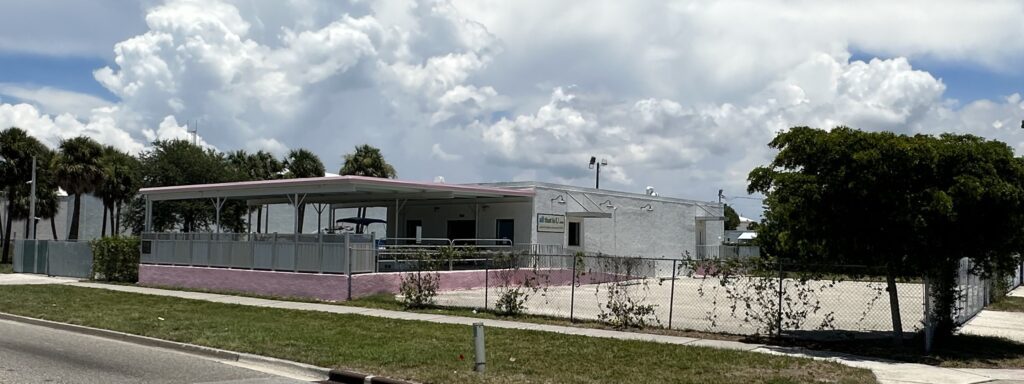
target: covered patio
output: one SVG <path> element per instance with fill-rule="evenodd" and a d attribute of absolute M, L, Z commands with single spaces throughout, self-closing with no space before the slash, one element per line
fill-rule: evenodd
<path fill-rule="evenodd" d="M 407 205 L 456 205 L 478 211 L 489 204 L 532 201 L 534 191 L 527 189 L 507 189 L 490 187 L 414 182 L 355 176 L 326 177 L 145 188 L 140 191 L 145 200 L 145 230 L 142 236 L 141 262 L 145 264 L 210 267 L 310 273 L 332 273 L 345 274 L 377 272 L 383 262 L 389 270 L 399 270 L 395 266 L 401 256 L 431 248 L 455 245 L 488 249 L 513 247 L 512 241 L 471 236 L 423 237 L 421 233 L 437 234 L 442 230 L 419 221 L 414 233 L 399 234 L 400 214 Z M 288 204 L 294 211 L 292 233 L 259 233 L 253 226 L 251 208 L 247 221 L 248 233 L 224 233 L 221 224 L 222 209 L 228 200 L 242 200 L 250 207 L 272 204 Z M 210 233 L 152 232 L 153 202 L 177 200 L 208 200 L 215 211 L 213 227 Z M 339 233 L 334 225 L 324 228 L 319 225 L 315 232 L 300 233 L 300 208 L 305 206 L 314 208 L 305 215 L 316 214 L 318 224 L 326 213 L 329 223 L 336 224 L 335 212 L 341 208 L 387 207 L 387 236 L 380 240 L 372 235 L 348 232 Z"/>

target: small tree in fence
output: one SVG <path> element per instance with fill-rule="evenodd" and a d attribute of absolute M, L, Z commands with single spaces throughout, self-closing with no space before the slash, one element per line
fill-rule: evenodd
<path fill-rule="evenodd" d="M 540 291 L 546 291 L 549 280 L 548 273 L 542 273 L 535 264 L 527 270 L 523 270 L 520 265 L 523 256 L 512 253 L 499 253 L 491 259 L 492 268 L 496 268 L 494 273 L 498 283 L 498 298 L 495 305 L 495 312 L 501 315 L 518 315 L 524 313 L 527 309 L 526 304 L 530 297 Z"/>
<path fill-rule="evenodd" d="M 649 283 L 650 279 L 645 276 L 653 270 L 652 261 L 637 258 L 619 257 L 600 258 L 599 266 L 601 270 L 596 278 L 608 278 L 612 281 L 602 284 L 598 284 L 595 288 L 595 296 L 600 296 L 601 287 L 605 288 L 606 300 L 600 309 L 599 320 L 621 329 L 628 328 L 644 328 L 648 326 L 661 324 L 655 315 L 656 305 L 645 303 L 649 289 Z M 591 270 L 592 278 L 595 273 Z"/>
<path fill-rule="evenodd" d="M 458 257 L 459 251 L 451 247 L 441 248 L 438 252 L 431 252 L 421 251 L 413 257 L 414 270 L 403 274 L 401 278 L 400 289 L 403 305 L 407 308 L 424 308 L 434 305 L 440 281 L 440 275 L 438 271 L 443 260 Z"/>

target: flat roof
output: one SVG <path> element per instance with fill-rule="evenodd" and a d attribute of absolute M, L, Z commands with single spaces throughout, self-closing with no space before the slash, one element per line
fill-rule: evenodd
<path fill-rule="evenodd" d="M 718 206 L 720 203 L 709 201 L 662 196 L 654 196 L 643 193 L 638 193 L 619 191 L 607 189 L 599 189 L 534 181 L 514 181 L 510 182 L 499 182 L 481 183 L 471 184 L 473 185 L 509 189 L 534 189 L 538 188 L 598 195 L 656 201 L 702 206 Z"/>
<path fill-rule="evenodd" d="M 532 189 L 515 189 L 476 185 L 465 185 L 406 181 L 391 179 L 356 176 L 326 176 L 323 177 L 252 181 L 143 188 L 138 192 L 152 201 L 219 198 L 245 200 L 252 204 L 264 204 L 287 203 L 292 196 L 301 194 L 303 203 L 381 203 L 402 200 L 488 199 L 527 200 L 536 194 Z"/>

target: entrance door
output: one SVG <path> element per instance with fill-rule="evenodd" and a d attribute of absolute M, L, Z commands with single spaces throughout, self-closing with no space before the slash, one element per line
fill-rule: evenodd
<path fill-rule="evenodd" d="M 406 220 L 406 229 L 404 237 L 409 238 L 416 238 L 416 231 L 418 227 L 422 227 L 422 220 Z"/>
<path fill-rule="evenodd" d="M 472 239 L 476 237 L 476 220 L 449 220 L 447 223 L 447 236 L 449 240 L 458 239 Z"/>
<path fill-rule="evenodd" d="M 498 219 L 496 222 L 496 231 L 495 231 L 497 239 L 506 239 L 514 244 L 514 219 Z"/>

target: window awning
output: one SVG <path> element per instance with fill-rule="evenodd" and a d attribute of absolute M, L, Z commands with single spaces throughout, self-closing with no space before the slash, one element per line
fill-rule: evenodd
<path fill-rule="evenodd" d="M 566 212 L 566 217 L 573 218 L 610 218 L 612 217 L 611 213 L 605 212 L 576 211 L 578 212 Z"/>

